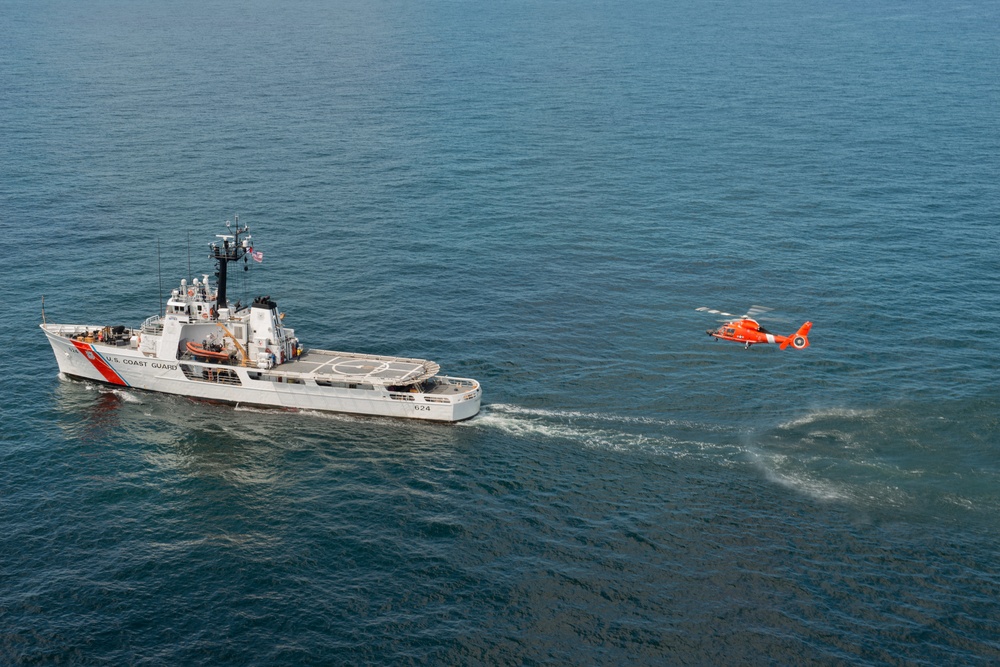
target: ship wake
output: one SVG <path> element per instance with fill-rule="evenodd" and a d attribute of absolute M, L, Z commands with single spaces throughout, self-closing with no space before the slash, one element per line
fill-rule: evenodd
<path fill-rule="evenodd" d="M 691 457 L 708 457 L 725 460 L 739 453 L 738 448 L 726 443 L 724 437 L 717 441 L 706 439 L 704 435 L 717 435 L 726 428 L 685 421 L 572 410 L 528 408 L 509 404 L 491 404 L 486 406 L 477 417 L 464 423 L 465 427 L 499 431 L 518 438 L 559 439 L 598 449 L 641 452 L 678 458 Z"/>

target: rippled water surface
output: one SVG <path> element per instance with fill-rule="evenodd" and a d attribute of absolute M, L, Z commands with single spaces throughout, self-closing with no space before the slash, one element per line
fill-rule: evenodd
<path fill-rule="evenodd" d="M 7 243 L 2 271 L 9 343 L 0 366 L 0 662 L 7 664 L 993 664 L 1000 661 L 997 555 L 1000 550 L 1000 361 L 992 323 L 1000 309 L 998 12 L 996 4 L 715 2 L 689 6 L 667 3 L 223 3 L 9 2 L 0 11 L 0 228 Z M 39 324 L 41 295 L 49 321 L 136 325 L 159 308 L 160 295 L 189 272 L 211 272 L 204 245 L 238 212 L 266 260 L 236 279 L 234 298 L 270 293 L 307 346 L 435 359 L 447 374 L 479 379 L 485 390 L 482 414 L 457 426 L 236 408 L 61 379 Z M 697 306 L 740 312 L 755 303 L 775 308 L 765 325 L 782 334 L 813 320 L 808 350 L 742 349 L 704 336 L 717 322 Z"/>

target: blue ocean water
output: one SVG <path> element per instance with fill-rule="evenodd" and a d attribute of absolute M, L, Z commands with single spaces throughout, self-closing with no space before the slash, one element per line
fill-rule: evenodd
<path fill-rule="evenodd" d="M 4 0 L 0 14 L 0 222 L 8 345 L 0 360 L 0 662 L 7 664 L 996 664 L 999 660 L 1000 360 L 993 323 L 999 310 L 1000 10 L 994 2 L 601 2 L 191 2 L 155 3 Z M 306 346 L 434 358 L 446 373 L 482 381 L 485 407 L 476 419 L 450 426 L 219 406 L 61 379 L 39 325 L 43 294 L 48 321 L 136 325 L 158 310 L 161 293 L 189 272 L 212 272 L 204 246 L 235 213 L 250 225 L 266 261 L 237 280 L 237 296 L 271 293 Z M 703 331 L 718 324 L 696 306 L 740 312 L 754 303 L 775 308 L 767 327 L 785 334 L 812 320 L 811 347 L 800 352 L 714 343 Z"/>

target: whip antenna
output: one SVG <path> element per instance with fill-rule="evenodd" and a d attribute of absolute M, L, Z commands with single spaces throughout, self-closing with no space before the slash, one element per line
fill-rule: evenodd
<path fill-rule="evenodd" d="M 157 249 L 158 271 L 158 294 L 159 312 L 161 316 L 164 314 L 162 299 L 162 293 L 163 295 L 162 286 L 161 259 L 160 254 L 160 242 L 158 237 L 157 240 Z"/>

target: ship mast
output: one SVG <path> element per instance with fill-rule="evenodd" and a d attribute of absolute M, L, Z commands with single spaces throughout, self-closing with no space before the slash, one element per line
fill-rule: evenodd
<path fill-rule="evenodd" d="M 244 258 L 251 249 L 248 225 L 241 226 L 236 215 L 235 230 L 229 220 L 225 223 L 231 234 L 216 235 L 221 241 L 221 246 L 217 241 L 210 244 L 211 252 L 210 257 L 216 260 L 218 266 L 217 273 L 218 283 L 216 305 L 216 313 L 229 306 L 226 294 L 227 284 L 227 268 L 229 262 L 236 262 Z"/>

